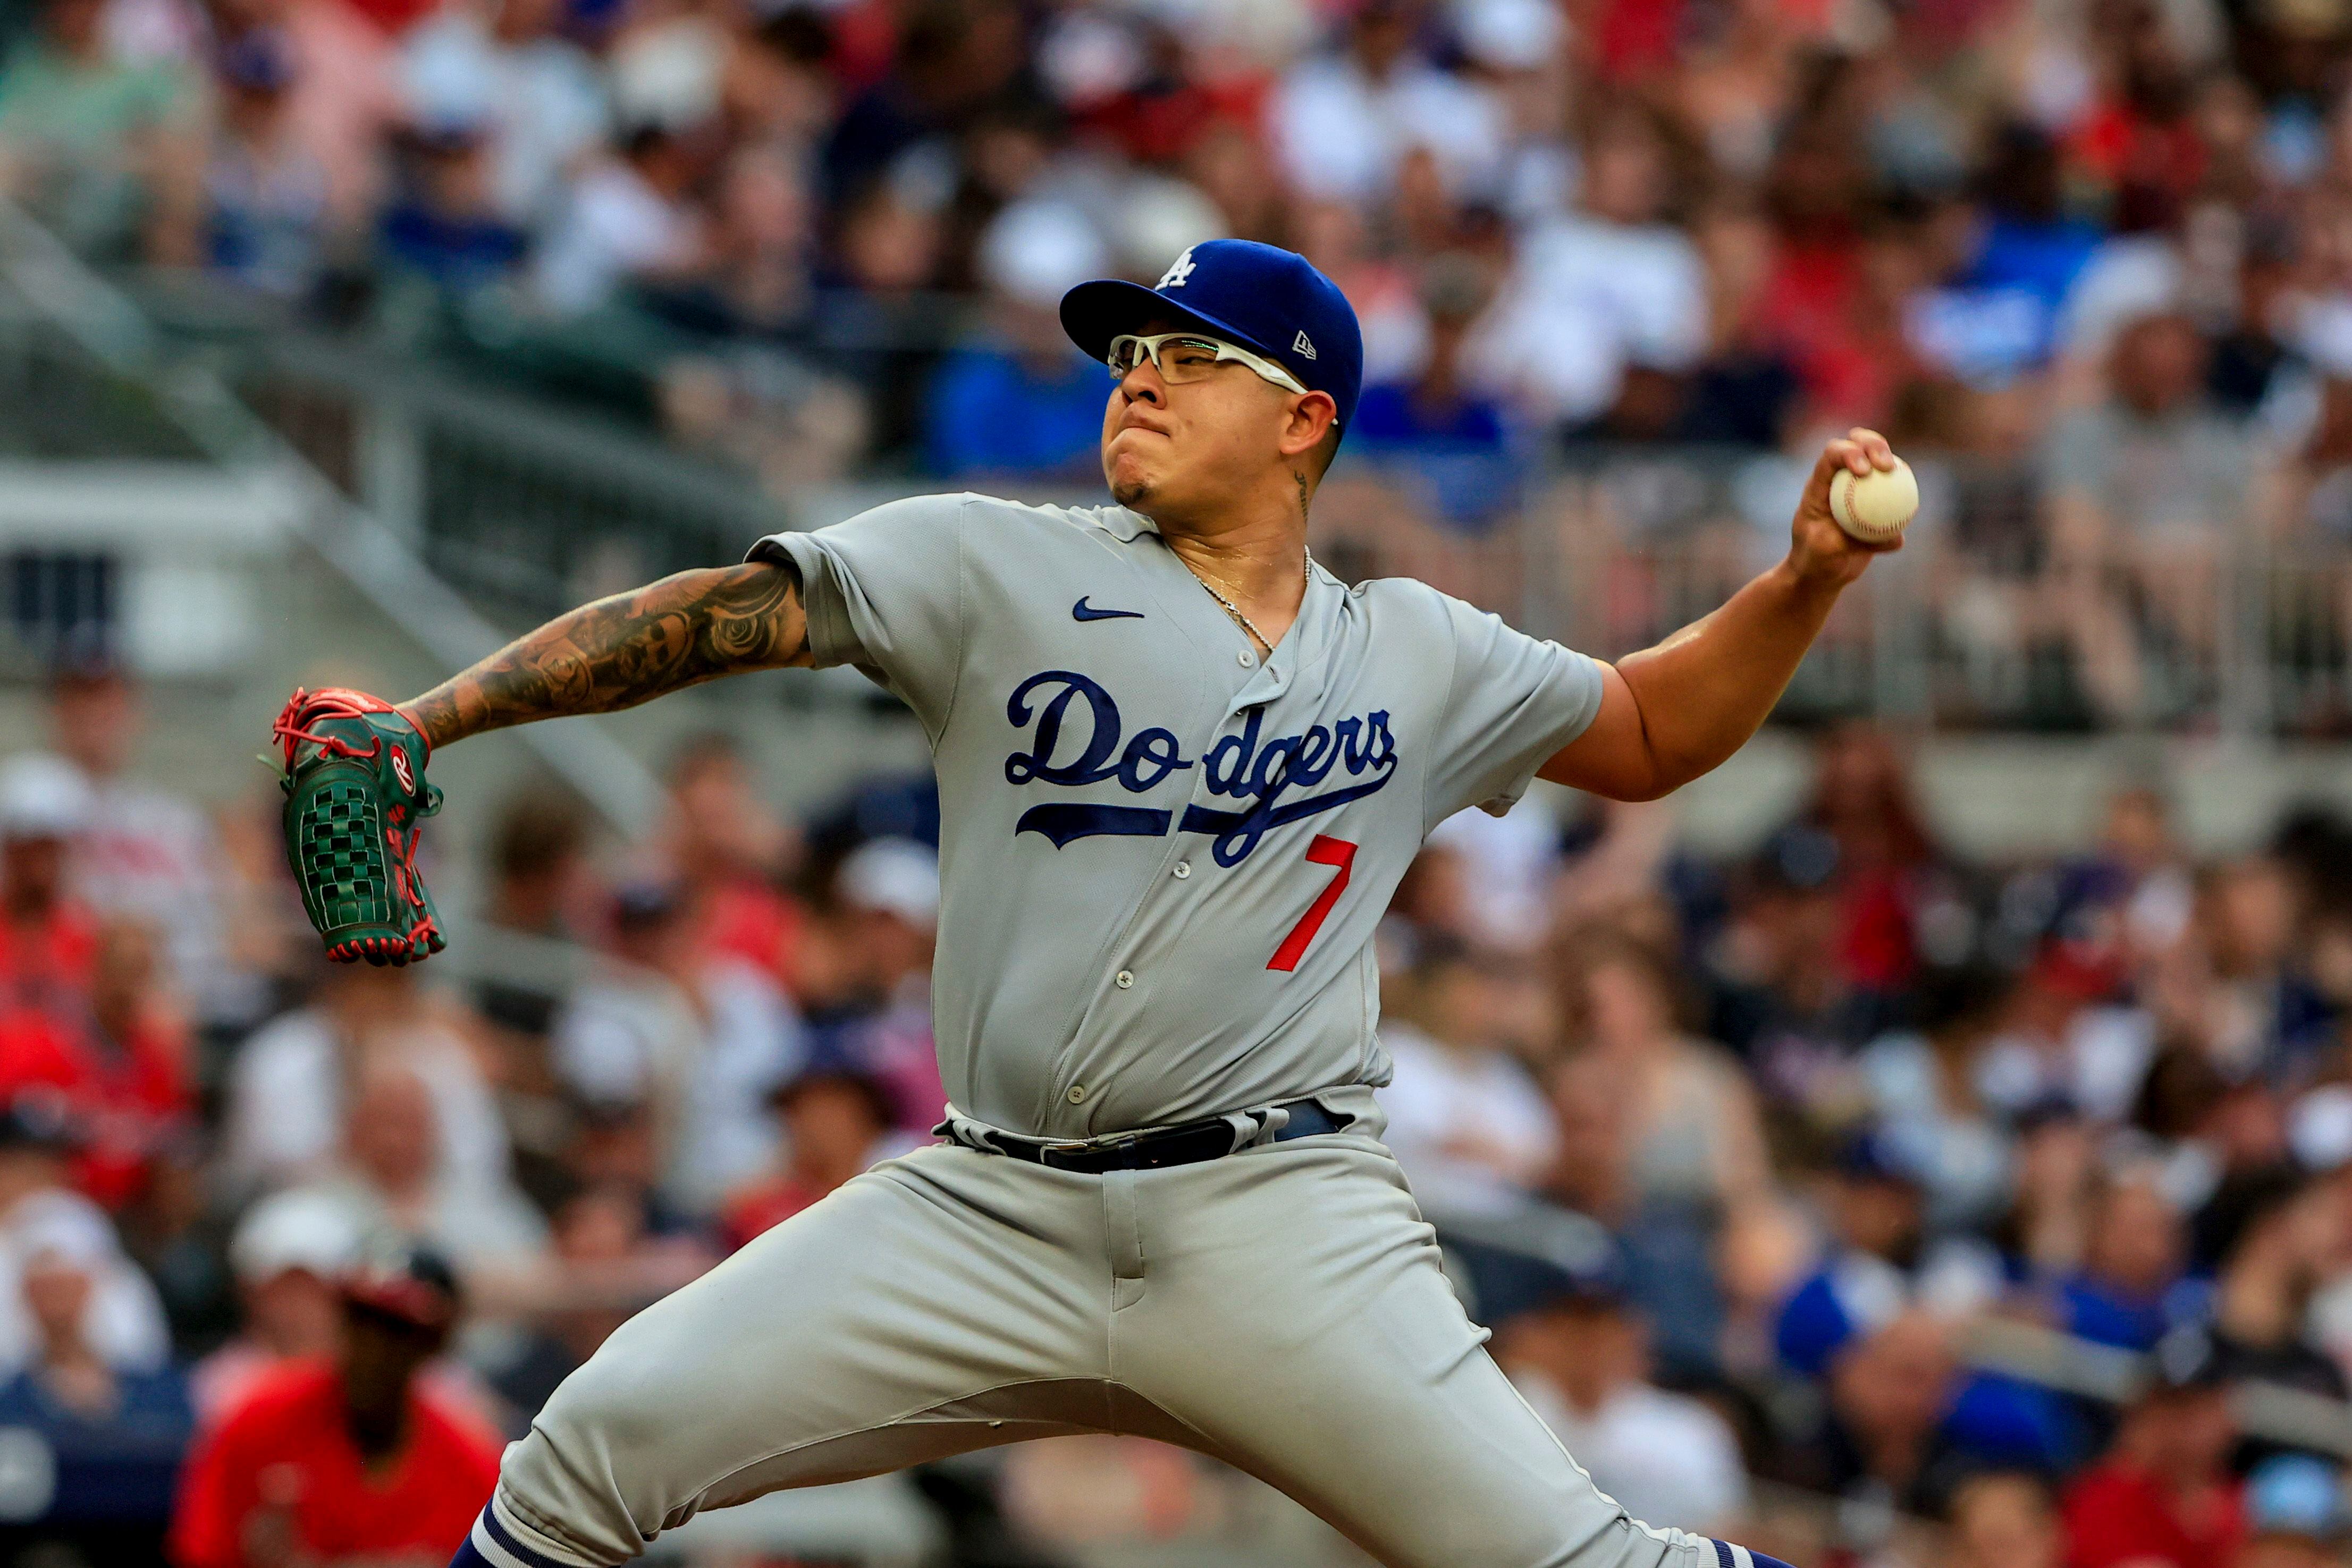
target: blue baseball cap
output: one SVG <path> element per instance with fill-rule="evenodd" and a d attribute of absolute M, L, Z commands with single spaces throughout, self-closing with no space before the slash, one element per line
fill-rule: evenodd
<path fill-rule="evenodd" d="M 1078 285 L 1063 297 L 1059 313 L 1066 332 L 1081 350 L 1097 362 L 1107 361 L 1113 338 L 1138 331 L 1155 317 L 1198 328 L 1285 366 L 1305 387 L 1330 395 L 1337 406 L 1337 423 L 1343 434 L 1352 422 L 1361 384 L 1362 344 L 1357 316 L 1339 289 L 1302 256 L 1269 245 L 1237 239 L 1214 239 L 1195 244 L 1180 255 L 1152 289 L 1122 279 L 1097 279 Z"/>

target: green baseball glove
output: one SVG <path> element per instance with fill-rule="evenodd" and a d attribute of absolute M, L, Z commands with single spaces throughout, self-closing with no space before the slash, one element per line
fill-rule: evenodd
<path fill-rule="evenodd" d="M 309 916 L 334 961 L 400 965 L 420 961 L 446 946 L 436 912 L 414 861 L 423 819 L 439 811 L 443 793 L 423 778 L 428 743 L 408 719 L 391 705 L 367 694 L 341 689 L 296 689 L 272 728 L 285 757 L 280 780 L 286 797 L 282 820 L 289 858 Z"/>

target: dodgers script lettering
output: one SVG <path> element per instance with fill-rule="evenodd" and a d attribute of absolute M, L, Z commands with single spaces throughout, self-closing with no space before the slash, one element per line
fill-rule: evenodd
<path fill-rule="evenodd" d="M 1131 795 L 1148 794 L 1175 774 L 1202 767 L 1208 793 L 1243 803 L 1232 811 L 1190 802 L 1178 822 L 1171 808 L 1056 800 L 1031 806 L 1021 816 L 1015 833 L 1037 831 L 1060 847 L 1079 838 L 1101 836 L 1163 837 L 1171 830 L 1213 835 L 1213 854 L 1219 866 L 1232 867 L 1248 857 L 1269 829 L 1328 811 L 1377 792 L 1389 783 L 1398 765 L 1398 747 L 1386 709 L 1312 726 L 1301 734 L 1264 737 L 1264 709 L 1251 708 L 1239 731 L 1222 736 L 1198 759 L 1184 756 L 1179 735 L 1164 726 L 1145 727 L 1127 738 L 1120 707 L 1103 685 L 1076 671 L 1047 670 L 1019 683 L 1006 703 L 1007 722 L 1027 734 L 1029 745 L 1007 756 L 1003 769 L 1008 784 L 1080 787 L 1113 781 Z M 1351 781 L 1309 795 L 1337 772 Z"/>

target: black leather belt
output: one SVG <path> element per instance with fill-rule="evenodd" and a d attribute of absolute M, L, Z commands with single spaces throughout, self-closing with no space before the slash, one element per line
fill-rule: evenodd
<path fill-rule="evenodd" d="M 1019 1160 L 1080 1174 L 1178 1166 L 1214 1160 L 1234 1152 L 1234 1128 L 1224 1120 L 1211 1120 L 1146 1131 L 1086 1142 L 1036 1142 L 1008 1138 L 992 1146 L 998 1152 Z M 1289 1121 L 1272 1137 L 1275 1142 L 1343 1131 L 1353 1119 L 1336 1116 L 1313 1100 L 1288 1103 Z"/>

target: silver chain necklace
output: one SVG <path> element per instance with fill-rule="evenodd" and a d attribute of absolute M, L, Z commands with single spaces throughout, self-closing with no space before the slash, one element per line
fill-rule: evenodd
<path fill-rule="evenodd" d="M 1180 556 L 1188 570 L 1234 622 L 1271 655 L 1275 645 L 1240 609 L 1238 605 L 1188 561 Z M 1303 550 L 1302 573 L 1302 591 L 1311 585 L 1312 549 Z"/>

